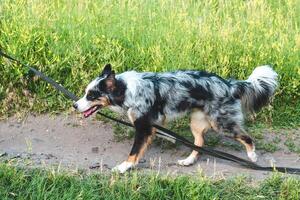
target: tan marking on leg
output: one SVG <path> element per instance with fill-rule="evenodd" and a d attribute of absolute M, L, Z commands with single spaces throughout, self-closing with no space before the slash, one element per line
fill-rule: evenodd
<path fill-rule="evenodd" d="M 132 155 L 128 156 L 127 162 L 130 162 L 135 164 L 137 159 L 137 154 Z"/>
<path fill-rule="evenodd" d="M 238 141 L 244 145 L 247 151 L 247 152 L 255 150 L 254 149 L 254 145 L 252 140 L 251 137 L 248 136 L 246 131 L 243 129 L 238 127 L 234 129 L 237 134 L 236 134 L 234 138 Z M 250 144 L 245 141 L 246 140 L 242 138 L 250 138 L 252 143 Z"/>
<path fill-rule="evenodd" d="M 247 153 L 247 154 L 251 161 L 256 162 L 257 160 L 257 156 L 255 152 L 255 146 L 252 139 L 248 136 L 244 130 L 240 128 L 235 128 L 236 133 L 237 132 L 234 137 L 235 139 L 245 146 Z M 250 140 L 250 142 L 248 141 L 247 143 L 247 140 Z"/>
<path fill-rule="evenodd" d="M 131 108 L 129 108 L 127 112 L 128 117 L 131 123 L 134 124 L 134 122 L 136 119 L 135 115 Z"/>
<path fill-rule="evenodd" d="M 152 142 L 153 139 L 156 132 L 156 129 L 154 128 L 152 128 L 152 132 L 150 136 L 149 135 L 147 139 L 146 140 L 146 141 L 140 151 L 137 157 L 138 160 L 143 156 L 145 152 L 148 147 Z"/>
<path fill-rule="evenodd" d="M 132 155 L 128 157 L 127 162 L 131 162 L 135 164 L 137 164 L 139 160 L 144 154 L 147 148 L 151 143 L 154 136 L 156 132 L 156 129 L 154 128 L 152 128 L 152 134 L 149 136 L 148 137 L 141 148 L 138 154 Z"/>
<path fill-rule="evenodd" d="M 247 152 L 252 152 L 254 150 L 253 145 L 247 143 L 243 140 L 242 139 L 237 137 L 236 139 L 235 137 L 235 139 L 245 146 Z"/>
<path fill-rule="evenodd" d="M 206 131 L 211 128 L 210 124 L 206 118 L 206 116 L 203 112 L 199 111 L 194 111 L 191 116 L 191 122 L 190 126 L 194 137 L 194 144 L 197 146 L 202 147 L 204 144 L 204 140 L 203 136 Z M 196 160 L 198 156 L 199 152 L 194 150 L 192 152 L 186 159 L 178 161 L 180 165 L 189 165 L 193 164 Z"/>
<path fill-rule="evenodd" d="M 202 147 L 204 144 L 204 140 L 203 136 L 206 131 L 210 129 L 210 123 L 208 122 L 204 113 L 200 111 L 196 111 L 198 112 L 194 112 L 191 117 L 191 122 L 190 126 L 194 137 L 194 145 Z M 196 155 L 199 153 L 196 151 L 191 152 L 195 155 Z"/>

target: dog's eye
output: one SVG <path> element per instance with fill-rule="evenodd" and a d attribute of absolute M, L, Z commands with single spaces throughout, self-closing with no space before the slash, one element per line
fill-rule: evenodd
<path fill-rule="evenodd" d="M 86 98 L 88 99 L 86 100 L 92 101 L 96 99 L 97 99 L 98 95 L 94 92 L 93 91 L 89 91 L 87 94 Z"/>

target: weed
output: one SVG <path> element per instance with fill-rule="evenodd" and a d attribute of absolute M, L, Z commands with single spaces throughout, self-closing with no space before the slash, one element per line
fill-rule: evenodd
<path fill-rule="evenodd" d="M 19 0 L 15 1 L 2 0 L 0 6 L 0 46 L 17 57 L 37 66 L 41 70 L 78 95 L 82 95 L 85 86 L 100 72 L 103 65 L 110 62 L 118 73 L 127 70 L 150 71 L 167 71 L 179 69 L 186 69 L 207 70 L 228 78 L 246 79 L 256 66 L 264 64 L 273 64 L 280 77 L 280 86 L 276 94 L 272 105 L 266 108 L 260 113 L 255 121 L 254 126 L 261 124 L 270 127 L 295 127 L 299 125 L 300 119 L 300 67 L 300 38 L 298 28 L 300 22 L 298 0 L 280 1 L 244 1 L 240 0 L 226 1 L 219 0 L 199 1 L 167 1 L 161 0 L 149 1 L 145 0 L 121 1 L 64 0 L 48 1 Z M 14 65 L 7 60 L 0 58 L 0 65 L 0 108 L 1 118 L 14 113 L 28 110 L 36 112 L 58 112 L 70 108 L 72 103 L 54 90 L 51 86 L 35 77 L 25 69 Z M 22 89 L 27 89 L 30 95 L 34 96 L 34 106 L 31 106 L 30 99 L 22 94 Z"/>
<path fill-rule="evenodd" d="M 122 176 L 117 174 L 107 174 L 99 173 L 88 175 L 84 173 L 75 173 L 43 170 L 37 169 L 25 169 L 13 167 L 7 164 L 0 164 L 0 195 L 1 199 L 299 199 L 300 195 L 300 179 L 293 177 L 286 177 L 275 173 L 264 181 L 253 186 L 251 182 L 247 177 L 241 176 L 224 180 L 211 180 L 200 174 L 193 176 L 178 176 L 162 175 L 158 176 L 154 173 L 144 174 L 133 171 Z"/>

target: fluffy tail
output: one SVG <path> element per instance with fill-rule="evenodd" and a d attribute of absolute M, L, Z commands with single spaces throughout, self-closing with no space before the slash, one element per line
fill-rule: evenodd
<path fill-rule="evenodd" d="M 254 69 L 254 70 L 247 80 L 243 81 L 232 81 L 232 95 L 236 98 L 241 99 L 242 106 L 245 111 L 251 112 L 258 111 L 264 106 L 269 103 L 270 98 L 273 96 L 278 84 L 277 79 L 278 75 L 270 66 L 266 65 L 264 66 L 260 66 Z"/>

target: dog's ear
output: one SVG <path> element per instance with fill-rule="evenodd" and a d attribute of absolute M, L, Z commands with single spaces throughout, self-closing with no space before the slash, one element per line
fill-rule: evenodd
<path fill-rule="evenodd" d="M 106 64 L 100 76 L 105 76 L 103 75 L 108 76 L 112 73 L 112 68 L 111 64 Z"/>
<path fill-rule="evenodd" d="M 105 82 L 106 86 L 106 90 L 109 92 L 111 92 L 116 88 L 116 84 L 115 73 L 114 71 L 110 71 L 112 72 L 106 77 Z"/>

